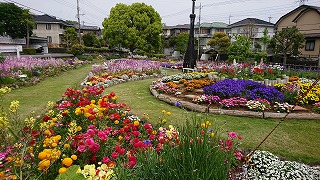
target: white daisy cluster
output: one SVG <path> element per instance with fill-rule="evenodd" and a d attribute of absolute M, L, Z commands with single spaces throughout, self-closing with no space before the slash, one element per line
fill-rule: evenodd
<path fill-rule="evenodd" d="M 260 111 L 258 112 L 264 111 L 268 109 L 265 103 L 255 100 L 249 100 L 248 102 L 247 100 L 246 107 L 249 109 L 255 111 Z"/>
<path fill-rule="evenodd" d="M 320 179 L 320 167 L 313 167 L 300 163 L 288 161 L 282 161 L 276 156 L 269 152 L 265 151 L 256 151 L 250 158 L 248 164 L 243 165 L 243 172 L 238 175 L 236 179 L 247 179 L 251 180 L 252 179 L 267 180 L 271 179 L 275 180 L 282 179 L 301 179 L 316 180 Z"/>
<path fill-rule="evenodd" d="M 287 102 L 283 103 L 275 102 L 274 106 L 274 110 L 279 113 L 286 113 L 291 111 L 293 107 L 293 105 L 291 105 L 288 103 Z"/>

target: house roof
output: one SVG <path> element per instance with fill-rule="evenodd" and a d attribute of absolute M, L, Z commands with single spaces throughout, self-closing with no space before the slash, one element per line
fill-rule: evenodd
<path fill-rule="evenodd" d="M 60 23 L 65 25 L 72 26 L 72 25 L 62 20 L 58 19 L 55 17 L 45 14 L 43 15 L 34 15 L 34 16 L 33 20 L 37 23 L 55 23 L 60 24 Z"/>
<path fill-rule="evenodd" d="M 190 29 L 190 24 L 181 24 L 183 25 L 169 26 L 164 26 L 163 29 Z"/>
<path fill-rule="evenodd" d="M 274 26 L 274 24 L 260 19 L 254 18 L 248 18 L 244 19 L 240 21 L 234 23 L 228 26 L 229 27 L 245 26 L 249 24 L 259 25 L 268 26 Z"/>
<path fill-rule="evenodd" d="M 320 11 L 319 7 L 320 9 L 320 7 L 314 6 L 304 5 L 302 5 L 298 7 L 289 12 L 281 17 L 279 19 L 275 24 L 275 26 L 278 26 L 279 22 L 293 13 L 302 9 L 312 8 L 313 9 Z"/>
<path fill-rule="evenodd" d="M 98 26 L 94 26 L 80 25 L 80 29 L 83 30 L 90 30 L 97 31 L 101 30 Z M 78 24 L 74 24 L 73 26 L 75 29 L 79 29 L 79 25 Z"/>
<path fill-rule="evenodd" d="M 313 10 L 315 10 L 319 15 L 320 13 L 320 7 L 314 6 L 311 6 L 307 7 L 303 10 L 294 18 L 293 22 L 296 22 L 302 15 L 308 11 Z"/>
<path fill-rule="evenodd" d="M 204 22 L 203 24 L 202 22 L 200 26 L 206 28 L 228 28 L 228 24 L 221 22 L 214 22 L 210 23 Z"/>

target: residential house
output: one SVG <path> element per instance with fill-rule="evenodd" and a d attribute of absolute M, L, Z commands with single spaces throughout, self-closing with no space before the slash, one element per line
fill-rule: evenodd
<path fill-rule="evenodd" d="M 168 38 L 171 36 L 178 36 L 180 33 L 185 32 L 189 33 L 190 29 L 190 24 L 182 24 L 184 25 L 168 26 L 164 25 L 163 28 L 163 33 L 167 39 Z"/>
<path fill-rule="evenodd" d="M 269 38 L 271 38 L 274 36 L 275 32 L 274 24 L 260 19 L 254 18 L 247 18 L 229 25 L 228 27 L 231 29 L 230 34 L 231 36 L 235 34 L 238 34 L 246 36 L 250 38 L 253 42 L 253 46 L 257 45 L 259 43 L 262 47 L 263 45 L 259 40 L 263 35 L 264 30 L 267 29 Z"/>
<path fill-rule="evenodd" d="M 102 36 L 102 32 L 100 27 L 96 26 L 80 25 L 80 31 L 81 35 L 88 34 L 88 33 L 92 33 L 96 35 L 96 37 L 101 38 Z M 77 33 L 79 29 L 79 25 L 78 24 L 74 24 L 73 27 L 76 29 Z"/>
<path fill-rule="evenodd" d="M 72 24 L 63 20 L 58 19 L 55 17 L 46 14 L 44 15 L 35 15 L 33 19 L 36 23 L 36 24 L 33 30 L 33 34 L 34 36 L 47 38 L 49 46 L 50 47 L 59 47 L 62 42 L 62 36 L 65 31 L 66 27 L 74 27 L 78 33 L 79 25 L 77 24 Z M 94 33 L 97 37 L 101 37 L 101 30 L 100 28 L 96 26 L 92 26 L 80 25 L 80 31 L 81 35 L 86 34 L 90 32 Z"/>
<path fill-rule="evenodd" d="M 55 17 L 46 14 L 44 15 L 35 15 L 33 19 L 36 23 L 36 24 L 33 30 L 33 34 L 34 36 L 47 38 L 49 46 L 50 47 L 59 47 L 61 43 L 61 38 L 64 32 L 67 27 L 73 27 L 72 25 L 62 20 L 60 20 Z"/>
<path fill-rule="evenodd" d="M 302 56 L 317 57 L 319 57 L 320 53 L 320 7 L 306 5 L 302 5 L 286 14 L 279 19 L 276 23 L 275 26 L 277 30 L 278 31 L 279 31 L 284 28 L 290 27 L 294 27 L 298 29 L 305 37 L 305 46 L 301 51 Z"/>
<path fill-rule="evenodd" d="M 200 24 L 200 28 L 198 23 L 195 27 L 195 34 L 196 38 L 199 38 L 199 43 L 201 51 L 202 50 L 206 50 L 210 48 L 211 47 L 207 45 L 208 42 L 216 32 L 224 32 L 227 34 L 231 33 L 230 32 L 230 27 L 229 29 L 228 24 L 221 22 L 215 22 L 209 23 L 205 22 Z M 200 29 L 200 33 L 199 32 Z"/>

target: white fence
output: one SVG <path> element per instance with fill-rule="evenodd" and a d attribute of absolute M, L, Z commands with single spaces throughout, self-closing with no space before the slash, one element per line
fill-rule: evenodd
<path fill-rule="evenodd" d="M 13 39 L 9 36 L 0 36 L 0 44 L 9 44 L 22 45 L 26 44 L 26 40 L 25 38 L 17 39 Z"/>

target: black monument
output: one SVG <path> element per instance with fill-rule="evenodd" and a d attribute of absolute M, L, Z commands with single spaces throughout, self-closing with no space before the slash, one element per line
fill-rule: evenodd
<path fill-rule="evenodd" d="M 192 14 L 190 14 L 190 29 L 188 43 L 187 49 L 185 55 L 183 64 L 183 68 L 190 68 L 194 69 L 194 68 L 196 65 L 195 53 L 194 48 L 194 26 L 195 18 L 196 16 L 194 12 L 195 8 L 195 1 L 197 0 L 191 0 L 193 1 L 192 10 Z"/>

